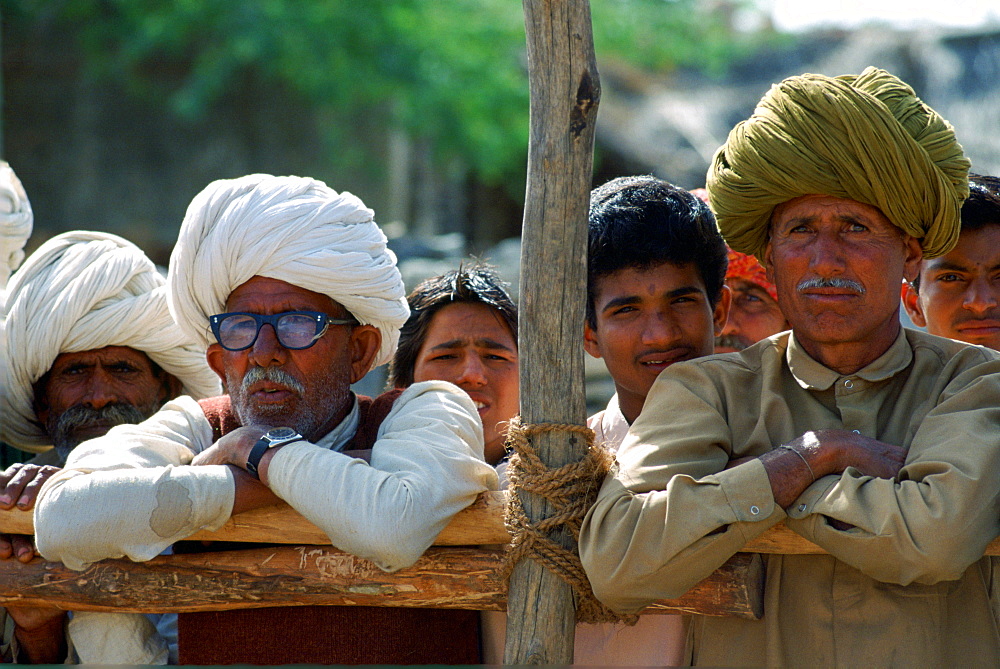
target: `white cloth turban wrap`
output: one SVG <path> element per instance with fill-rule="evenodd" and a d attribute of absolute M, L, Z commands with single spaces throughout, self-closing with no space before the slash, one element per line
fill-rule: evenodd
<path fill-rule="evenodd" d="M 32 231 L 33 223 L 33 216 L 29 200 L 20 181 L 6 162 L 0 161 L 0 294 L 6 285 L 11 273 L 16 269 L 24 257 L 23 248 Z"/>
<path fill-rule="evenodd" d="M 232 291 L 256 275 L 271 278 L 326 295 L 345 307 L 360 323 L 374 325 L 381 333 L 381 344 L 375 366 L 388 362 L 396 348 L 400 329 L 409 314 L 404 287 L 394 254 L 386 247 L 386 238 L 373 219 L 373 213 L 355 195 L 333 191 L 322 182 L 308 178 L 257 174 L 231 180 L 216 180 L 195 197 L 188 208 L 170 263 L 168 278 L 170 311 L 186 333 L 204 347 L 214 342 L 209 325 L 209 316 L 225 312 L 225 304 Z"/>
<path fill-rule="evenodd" d="M 57 355 L 114 346 L 125 346 L 144 352 L 164 370 L 181 380 L 184 393 L 199 398 L 220 394 L 220 381 L 207 365 L 204 349 L 194 344 L 174 322 L 167 307 L 165 279 L 139 248 L 119 237 L 107 233 L 78 231 L 61 234 L 44 243 L 11 278 L 8 292 L 5 352 L 8 368 L 0 404 L 3 440 L 21 449 L 36 452 L 49 449 L 50 443 L 33 410 L 33 384 L 48 372 Z"/>

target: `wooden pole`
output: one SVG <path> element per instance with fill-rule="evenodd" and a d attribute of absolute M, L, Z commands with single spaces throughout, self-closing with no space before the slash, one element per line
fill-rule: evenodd
<path fill-rule="evenodd" d="M 520 290 L 521 327 L 519 336 L 521 417 L 528 425 L 547 422 L 584 425 L 586 419 L 582 339 L 585 310 L 587 217 L 592 176 L 594 132 L 600 89 L 593 44 L 589 3 L 585 0 L 524 0 L 530 98 L 530 131 L 526 199 L 522 235 Z M 505 664 L 570 664 L 573 659 L 575 612 L 570 586 L 536 562 L 527 559 L 517 564 L 510 578 Z M 533 438 L 533 444 L 548 467 L 557 467 L 582 459 L 585 444 L 574 435 L 554 431 Z M 532 523 L 553 513 L 545 501 L 521 492 L 521 502 Z M 575 550 L 573 538 L 564 532 L 553 539 Z"/>

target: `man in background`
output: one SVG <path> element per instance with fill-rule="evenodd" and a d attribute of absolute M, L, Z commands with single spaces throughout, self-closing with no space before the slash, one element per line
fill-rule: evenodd
<path fill-rule="evenodd" d="M 617 388 L 606 409 L 588 419 L 588 426 L 595 431 L 597 441 L 616 451 L 645 405 L 646 398 L 661 372 L 677 363 L 712 354 L 716 337 L 723 331 L 730 307 L 731 290 L 723 284 L 727 266 L 727 250 L 708 205 L 693 194 L 649 175 L 617 178 L 591 191 L 588 246 L 588 289 L 584 344 L 587 353 L 603 360 Z M 575 662 L 585 665 L 683 665 L 688 618 L 684 615 L 643 615 L 634 627 L 614 624 L 577 625 Z"/>
<path fill-rule="evenodd" d="M 928 333 L 1000 350 L 1000 177 L 970 175 L 969 197 L 963 205 L 961 213 L 961 230 L 957 244 L 951 251 L 937 258 L 922 260 L 917 277 L 911 282 L 904 282 L 902 289 L 903 304 L 914 325 L 927 328 Z"/>
<path fill-rule="evenodd" d="M 14 464 L 0 475 L 0 508 L 31 510 L 42 483 L 64 465 L 69 453 L 84 440 L 102 435 L 117 424 L 142 422 L 179 393 L 201 398 L 218 394 L 220 384 L 199 351 L 175 324 L 167 309 L 164 278 L 140 249 L 118 236 L 97 232 L 75 231 L 56 236 L 39 247 L 12 277 L 7 298 L 7 337 L 1 352 L 8 365 L 0 398 L 0 429 L 6 441 L 25 451 L 38 453 L 30 462 Z M 65 612 L 54 609 L 11 607 L 7 610 L 16 626 L 14 638 L 18 662 L 61 662 L 66 658 Z M 113 614 L 81 614 L 70 623 L 70 635 L 79 641 L 87 635 L 88 620 L 97 615 L 121 619 L 119 641 L 106 640 L 106 654 L 80 657 L 83 662 L 129 662 L 135 659 L 128 647 L 142 636 L 126 630 L 150 624 L 144 617 Z M 35 555 L 31 537 L 0 535 L 0 557 L 29 562 Z"/>
<path fill-rule="evenodd" d="M 519 412 L 517 327 L 518 321 L 517 308 L 494 270 L 487 265 L 478 263 L 423 280 L 407 297 L 411 313 L 401 330 L 399 343 L 389 369 L 389 386 L 403 389 L 417 382 L 437 379 L 451 382 L 466 392 L 475 405 L 483 424 L 485 460 L 495 467 L 506 461 L 504 442 L 507 422 Z"/>
<path fill-rule="evenodd" d="M 728 260 L 725 283 L 733 293 L 727 322 L 722 334 L 716 337 L 714 353 L 723 353 L 740 351 L 763 339 L 788 329 L 788 324 L 778 305 L 776 287 L 767 277 L 766 270 L 755 257 L 733 250 L 727 246 Z M 703 187 L 690 191 L 704 202 L 710 205 L 708 193 Z"/>
<path fill-rule="evenodd" d="M 19 180 L 6 162 L 0 161 L 0 350 L 3 346 L 5 314 L 5 300 L 6 288 L 10 275 L 20 264 L 24 257 L 23 248 L 32 231 L 33 225 L 33 216 L 29 200 Z M 18 458 L 11 447 L 5 442 L 3 434 L 0 430 L 0 468 L 4 468 Z M 0 379 L 5 374 L 6 360 L 0 355 Z"/>
<path fill-rule="evenodd" d="M 788 329 L 788 324 L 778 304 L 776 286 L 767 279 L 766 271 L 754 256 L 728 249 L 729 262 L 725 282 L 732 292 L 732 297 L 727 324 L 715 343 L 715 353 L 740 351 L 763 339 Z"/>

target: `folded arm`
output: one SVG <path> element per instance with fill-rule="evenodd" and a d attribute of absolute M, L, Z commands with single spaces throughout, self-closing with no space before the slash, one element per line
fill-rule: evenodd
<path fill-rule="evenodd" d="M 377 440 L 371 452 L 371 462 L 322 449 L 307 443 L 293 443 L 278 449 L 269 462 L 265 477 L 272 490 L 327 534 L 336 547 L 372 561 L 388 572 L 413 564 L 455 514 L 473 502 L 479 493 L 498 487 L 494 469 L 484 462 L 481 424 L 471 400 L 455 387 L 441 381 L 415 384 L 401 394 L 381 426 Z"/>
<path fill-rule="evenodd" d="M 233 473 L 225 466 L 187 467 L 195 454 L 211 444 L 211 428 L 194 399 L 181 397 L 141 424 L 116 426 L 103 437 L 82 443 L 72 452 L 65 469 L 47 479 L 36 502 L 34 519 L 38 551 L 49 560 L 59 560 L 72 569 L 85 569 L 89 564 L 107 558 L 127 557 L 139 561 L 151 559 L 173 543 L 203 529 L 218 529 L 230 516 L 234 500 Z"/>
<path fill-rule="evenodd" d="M 942 395 L 942 401 L 923 418 L 909 446 L 906 462 L 895 477 L 875 476 L 859 467 L 848 467 L 840 477 L 825 477 L 809 488 L 790 508 L 788 526 L 820 546 L 839 559 L 877 580 L 905 585 L 914 582 L 929 584 L 959 578 L 969 565 L 982 556 L 987 544 L 1000 533 L 1000 449 L 996 437 L 996 427 L 1000 422 L 1000 378 L 989 370 L 998 368 L 994 362 L 955 379 Z"/>

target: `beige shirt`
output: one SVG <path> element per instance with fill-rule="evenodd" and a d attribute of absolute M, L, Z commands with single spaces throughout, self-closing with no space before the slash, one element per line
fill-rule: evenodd
<path fill-rule="evenodd" d="M 481 421 L 467 394 L 445 381 L 417 383 L 402 393 L 381 425 L 369 464 L 336 451 L 346 439 L 333 439 L 336 429 L 317 443 L 299 442 L 283 447 L 269 463 L 269 485 L 276 494 L 325 532 L 335 547 L 370 560 L 384 570 L 393 571 L 413 564 L 456 513 L 470 504 L 479 493 L 498 487 L 496 474 L 484 460 Z M 197 402 L 186 396 L 170 402 L 143 424 L 117 426 L 102 437 L 81 444 L 71 453 L 65 469 L 48 480 L 40 493 L 34 515 L 38 549 L 42 555 L 77 570 L 104 558 L 128 557 L 138 561 L 152 559 L 170 545 L 202 529 L 217 529 L 229 518 L 234 500 L 234 481 L 227 466 L 189 466 L 193 457 L 213 444 L 211 427 Z"/>
<path fill-rule="evenodd" d="M 707 576 L 748 541 L 779 522 L 822 547 L 829 555 L 767 557 L 764 618 L 759 621 L 697 616 L 689 642 L 692 662 L 711 665 L 924 665 L 1000 663 L 1000 638 L 989 602 L 990 560 L 981 558 L 986 545 L 1000 533 L 1000 365 L 997 352 L 906 330 L 883 356 L 855 374 L 844 377 L 812 360 L 787 332 L 740 352 L 676 364 L 659 376 L 618 454 L 620 470 L 606 481 L 582 528 L 581 555 L 597 595 L 618 611 L 634 612 L 657 598 L 676 598 Z M 906 463 L 894 480 L 866 477 L 853 468 L 815 481 L 786 512 L 775 504 L 763 465 L 757 459 L 724 471 L 730 459 L 760 455 L 813 429 L 846 429 L 909 448 Z M 855 527 L 841 532 L 825 521 L 832 517 Z"/>

